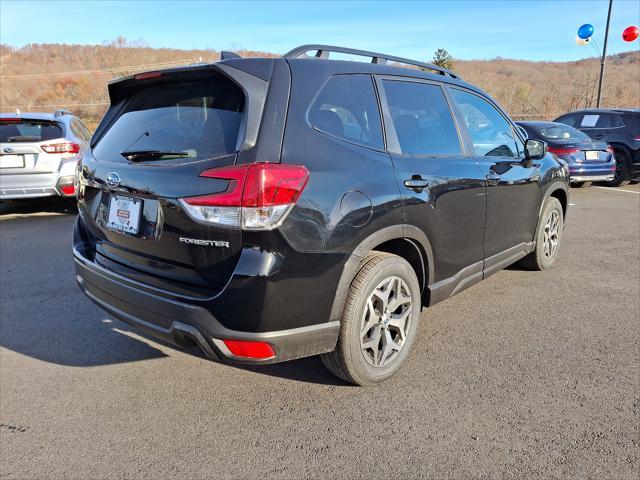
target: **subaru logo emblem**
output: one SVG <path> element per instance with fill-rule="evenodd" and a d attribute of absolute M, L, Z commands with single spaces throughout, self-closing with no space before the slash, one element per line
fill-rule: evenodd
<path fill-rule="evenodd" d="M 111 172 L 107 174 L 106 178 L 106 182 L 108 186 L 113 187 L 117 187 L 120 183 L 120 179 L 119 175 L 115 172 Z"/>
<path fill-rule="evenodd" d="M 5 147 L 4 149 L 3 147 L 3 152 L 8 154 L 13 152 L 14 150 L 13 148 L 9 147 Z"/>

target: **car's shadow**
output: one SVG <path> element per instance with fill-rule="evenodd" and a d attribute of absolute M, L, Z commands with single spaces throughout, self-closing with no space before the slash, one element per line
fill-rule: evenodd
<path fill-rule="evenodd" d="M 64 214 L 73 215 L 77 214 L 75 199 L 70 198 L 50 197 L 17 200 L 4 200 L 0 201 L 0 218 L 7 215 L 18 216 L 38 214 Z"/>

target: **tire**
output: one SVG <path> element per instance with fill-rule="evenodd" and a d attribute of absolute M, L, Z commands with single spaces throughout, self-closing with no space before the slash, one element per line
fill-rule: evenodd
<path fill-rule="evenodd" d="M 559 200 L 554 197 L 549 197 L 546 201 L 539 221 L 535 236 L 536 245 L 534 251 L 525 257 L 519 263 L 527 269 L 541 271 L 552 267 L 556 262 L 561 243 L 563 233 L 564 221 L 562 206 Z"/>
<path fill-rule="evenodd" d="M 603 182 L 603 185 L 610 187 L 617 187 L 626 185 L 630 183 L 629 165 L 630 163 L 629 156 L 624 149 L 614 148 L 614 154 L 616 161 L 616 169 L 614 179 L 607 182 Z"/>
<path fill-rule="evenodd" d="M 402 366 L 408 355 L 417 332 L 421 306 L 421 297 L 419 284 L 415 273 L 410 264 L 399 256 L 380 252 L 371 252 L 361 263 L 348 291 L 342 316 L 338 342 L 335 350 L 321 356 L 324 365 L 335 375 L 353 384 L 363 386 L 377 384 L 389 378 Z M 388 304 L 393 308 L 394 301 L 397 305 L 396 310 L 388 312 Z M 385 293 L 389 303 L 384 300 Z"/>
<path fill-rule="evenodd" d="M 591 182 L 581 182 L 577 183 L 571 183 L 571 188 L 583 188 L 591 185 Z"/>

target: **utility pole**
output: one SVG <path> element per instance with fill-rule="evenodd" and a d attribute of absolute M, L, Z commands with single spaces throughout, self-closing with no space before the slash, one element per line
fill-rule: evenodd
<path fill-rule="evenodd" d="M 598 91 L 597 100 L 597 108 L 599 108 L 601 103 L 602 88 L 603 84 L 603 80 L 605 68 L 607 45 L 612 5 L 613 0 L 609 0 L 608 13 L 606 25 L 605 35 L 600 71 Z"/>

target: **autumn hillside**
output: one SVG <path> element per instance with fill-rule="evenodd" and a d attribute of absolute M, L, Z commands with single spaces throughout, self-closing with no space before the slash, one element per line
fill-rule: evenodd
<path fill-rule="evenodd" d="M 210 62 L 219 59 L 219 52 L 210 50 L 149 49 L 142 41 L 130 42 L 120 38 L 112 42 L 98 45 L 33 44 L 18 49 L 5 45 L 0 45 L 0 110 L 7 112 L 18 108 L 24 111 L 51 111 L 59 107 L 71 109 L 93 127 L 107 107 L 106 83 L 112 78 L 141 71 L 201 61 Z M 490 93 L 516 118 L 550 118 L 562 112 L 583 107 L 595 106 L 599 60 L 594 58 L 573 62 L 536 62 L 502 59 L 467 61 L 456 61 L 455 68 L 462 78 L 481 87 Z M 603 106 L 640 107 L 640 52 L 634 51 L 616 55 L 609 58 L 607 66 Z M 276 56 L 265 52 L 238 51 L 243 56 Z"/>

